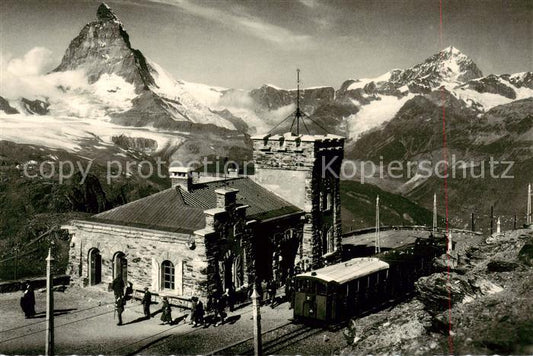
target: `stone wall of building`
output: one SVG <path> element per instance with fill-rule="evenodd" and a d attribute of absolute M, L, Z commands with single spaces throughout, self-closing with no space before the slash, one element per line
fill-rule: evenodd
<path fill-rule="evenodd" d="M 85 285 L 90 284 L 89 277 L 89 254 L 92 249 L 96 249 L 100 252 L 102 265 L 101 274 L 101 283 L 111 283 L 113 279 L 113 262 L 116 254 L 120 252 L 124 253 L 127 260 L 127 270 L 128 282 L 132 282 L 135 288 L 140 289 L 147 287 L 162 294 L 190 296 L 200 293 L 200 284 L 207 279 L 205 271 L 207 266 L 207 259 L 204 241 L 191 235 L 112 225 L 83 221 L 72 221 L 68 231 L 72 234 L 68 272 L 72 278 L 72 282 Z M 161 282 L 161 264 L 166 260 L 171 261 L 175 268 L 175 290 L 162 289 Z"/>
<path fill-rule="evenodd" d="M 196 231 L 194 234 L 205 241 L 206 265 L 206 272 L 207 278 L 200 286 L 203 295 L 215 295 L 223 293 L 225 289 L 236 289 L 247 286 L 250 281 L 250 275 L 254 273 L 249 267 L 249 252 L 251 231 L 248 226 L 246 216 L 247 206 L 238 206 L 236 202 L 236 196 L 239 190 L 228 188 L 216 190 L 217 198 L 217 208 L 205 210 L 206 222 L 206 228 Z"/>
<path fill-rule="evenodd" d="M 344 138 L 332 135 L 307 135 L 295 136 L 288 135 L 260 136 L 252 137 L 255 172 L 253 180 L 304 210 L 306 214 L 302 250 L 304 267 L 318 268 L 327 263 L 334 263 L 341 260 L 341 241 L 342 237 L 341 224 L 340 193 L 340 171 L 344 153 Z M 324 244 L 324 239 L 327 235 L 330 228 L 333 249 Z"/>

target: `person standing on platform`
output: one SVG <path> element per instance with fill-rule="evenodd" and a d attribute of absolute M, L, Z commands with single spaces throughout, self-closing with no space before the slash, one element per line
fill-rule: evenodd
<path fill-rule="evenodd" d="M 20 304 L 26 318 L 32 318 L 35 314 L 35 296 L 33 288 L 31 285 L 29 281 L 25 283 L 25 289 L 23 295 L 20 300 Z"/>
<path fill-rule="evenodd" d="M 150 311 L 151 299 L 151 294 L 146 286 L 144 289 L 144 294 L 141 303 L 143 306 L 143 310 L 144 314 L 147 319 L 150 319 L 151 315 Z"/>
<path fill-rule="evenodd" d="M 197 304 L 196 315 L 196 319 L 194 325 L 195 326 L 199 326 L 204 325 L 204 308 L 203 304 L 201 300 L 199 300 Z"/>
<path fill-rule="evenodd" d="M 112 289 L 114 293 L 116 299 L 124 296 L 124 291 L 125 285 L 123 280 L 121 276 L 118 276 L 113 280 L 112 285 Z"/>
<path fill-rule="evenodd" d="M 235 295 L 232 289 L 231 288 L 227 288 L 224 294 L 224 298 L 226 299 L 226 303 L 229 308 L 229 311 L 232 312 L 234 311 L 235 303 Z"/>
<path fill-rule="evenodd" d="M 267 285 L 268 300 L 269 300 L 271 308 L 274 308 L 275 306 L 276 294 L 276 285 L 274 281 L 272 280 L 270 280 Z"/>
<path fill-rule="evenodd" d="M 219 293 L 219 296 L 215 297 L 214 301 L 215 307 L 215 319 L 217 320 L 215 324 L 214 325 L 215 327 L 219 325 L 220 325 L 224 324 L 226 315 L 227 315 L 225 311 L 226 305 L 226 299 L 223 293 L 221 296 Z M 220 324 L 219 323 L 220 320 Z"/>
<path fill-rule="evenodd" d="M 288 277 L 285 286 L 285 290 L 286 298 L 289 303 L 289 309 L 292 309 L 294 306 L 294 290 L 293 279 L 290 277 Z"/>
<path fill-rule="evenodd" d="M 198 298 L 194 296 L 191 299 L 191 311 L 189 323 L 191 325 L 195 323 L 196 322 L 197 312 L 197 306 Z"/>
<path fill-rule="evenodd" d="M 164 324 L 168 323 L 170 325 L 172 324 L 171 307 L 168 301 L 168 299 L 165 295 L 162 300 L 162 311 L 161 320 L 163 323 Z"/>
<path fill-rule="evenodd" d="M 117 299 L 116 297 L 115 306 L 118 317 L 118 321 L 117 325 L 120 326 L 123 324 L 122 315 L 123 311 L 124 313 L 125 300 L 123 296 L 119 296 Z"/>

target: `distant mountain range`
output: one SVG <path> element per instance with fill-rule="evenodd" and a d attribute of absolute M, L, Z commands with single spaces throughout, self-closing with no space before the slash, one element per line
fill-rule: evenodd
<path fill-rule="evenodd" d="M 267 84 L 252 90 L 222 88 L 176 80 L 162 68 L 134 47 L 121 21 L 105 3 L 98 7 L 95 21 L 89 22 L 71 42 L 59 66 L 39 79 L 51 84 L 53 90 L 42 91 L 37 84 L 33 95 L 21 98 L 2 91 L 0 98 L 0 119 L 2 123 L 2 139 L 9 141 L 65 150 L 89 157 L 110 157 L 129 154 L 128 149 L 139 149 L 171 159 L 188 160 L 210 155 L 228 156 L 233 159 L 243 159 L 251 155 L 248 135 L 267 132 L 295 110 L 296 89 L 283 89 Z M 410 68 L 392 70 L 376 78 L 346 80 L 338 89 L 331 87 L 303 88 L 300 92 L 301 108 L 312 118 L 300 129 L 304 133 L 322 133 L 326 131 L 347 137 L 346 158 L 377 161 L 435 159 L 442 155 L 442 105 L 446 110 L 450 154 L 456 154 L 458 158 L 481 160 L 494 156 L 499 159 L 514 159 L 518 177 L 511 182 L 479 180 L 465 184 L 450 185 L 452 194 L 457 200 L 457 223 L 462 224 L 468 211 L 478 205 L 483 212 L 492 204 L 500 204 L 507 214 L 511 211 L 520 211 L 520 199 L 517 193 L 531 176 L 533 151 L 533 72 L 484 76 L 473 61 L 454 47 L 448 47 Z M 425 179 L 416 176 L 403 179 L 386 178 L 372 181 L 383 189 L 403 194 L 429 207 L 432 192 L 441 188 L 442 182 L 433 178 Z M 290 130 L 290 120 L 276 128 L 277 132 Z M 489 200 L 487 189 L 493 192 Z M 486 200 L 478 203 L 482 195 Z"/>

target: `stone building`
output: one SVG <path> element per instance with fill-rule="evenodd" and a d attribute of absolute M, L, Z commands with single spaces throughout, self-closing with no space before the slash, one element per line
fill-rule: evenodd
<path fill-rule="evenodd" d="M 172 187 L 152 195 L 82 220 L 72 220 L 66 228 L 72 236 L 69 260 L 69 269 L 73 282 L 88 285 L 109 283 L 118 275 L 139 289 L 147 286 L 155 293 L 187 299 L 194 295 L 205 298 L 228 288 L 244 289 L 255 281 L 274 279 L 281 286 L 298 265 L 305 269 L 340 260 L 341 234 L 339 181 L 338 176 L 343 153 L 343 138 L 331 135 L 286 135 L 280 136 L 253 137 L 255 175 L 250 177 L 234 176 L 224 178 L 195 176 L 191 169 L 182 167 L 170 168 Z"/>
<path fill-rule="evenodd" d="M 252 179 L 267 189 L 279 195 L 305 212 L 305 217 L 301 261 L 305 270 L 309 266 L 313 269 L 321 267 L 326 264 L 339 262 L 341 258 L 341 244 L 342 234 L 341 227 L 340 172 L 344 151 L 344 138 L 336 135 L 296 135 L 288 133 L 282 135 L 252 136 L 255 173 Z"/>

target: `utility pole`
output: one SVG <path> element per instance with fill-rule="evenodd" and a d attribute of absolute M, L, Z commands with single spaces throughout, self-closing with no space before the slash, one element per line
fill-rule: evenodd
<path fill-rule="evenodd" d="M 529 183 L 527 187 L 527 212 L 526 221 L 526 225 L 529 226 L 531 225 L 531 183 Z"/>
<path fill-rule="evenodd" d="M 51 249 L 50 247 L 47 259 L 46 257 L 47 265 L 47 277 L 46 288 L 47 294 L 46 317 L 46 338 L 47 340 L 45 350 L 45 355 L 50 356 L 54 356 L 54 323 L 53 288 L 53 280 L 51 268 L 51 264 L 54 260 L 51 254 Z"/>
<path fill-rule="evenodd" d="M 447 248 L 447 254 L 450 254 L 453 249 L 452 234 L 451 230 L 449 231 L 448 231 Z"/>
<path fill-rule="evenodd" d="M 517 216 L 515 213 L 514 215 L 513 230 L 516 230 L 517 228 Z"/>
<path fill-rule="evenodd" d="M 380 220 L 379 201 L 379 195 L 377 195 L 376 202 L 376 221 L 375 240 L 375 252 L 376 254 L 381 252 L 380 243 Z"/>
<path fill-rule="evenodd" d="M 253 292 L 251 296 L 252 300 L 253 314 L 254 327 L 253 325 L 254 337 L 254 356 L 258 356 L 262 355 L 262 343 L 261 326 L 260 303 L 259 299 L 260 297 L 257 291 L 256 283 L 254 282 Z"/>
<path fill-rule="evenodd" d="M 14 280 L 17 280 L 18 268 L 18 256 L 19 248 L 17 246 L 14 248 L 15 256 L 15 261 L 14 276 Z"/>
<path fill-rule="evenodd" d="M 491 205 L 490 222 L 490 235 L 494 234 L 493 233 L 494 221 L 494 209 L 492 205 Z"/>
<path fill-rule="evenodd" d="M 475 232 L 475 216 L 473 211 L 471 214 L 471 226 L 472 232 Z"/>
<path fill-rule="evenodd" d="M 300 111 L 300 81 L 299 77 L 300 69 L 297 69 L 297 102 L 296 115 L 295 113 L 296 118 L 297 130 L 296 135 L 299 136 L 300 129 L 299 125 L 300 125 L 301 112 Z"/>
<path fill-rule="evenodd" d="M 436 236 L 437 228 L 437 223 L 438 225 L 437 218 L 438 220 L 437 213 L 437 204 L 436 193 L 434 193 L 433 202 L 433 224 L 432 228 L 433 232 L 433 236 Z"/>

